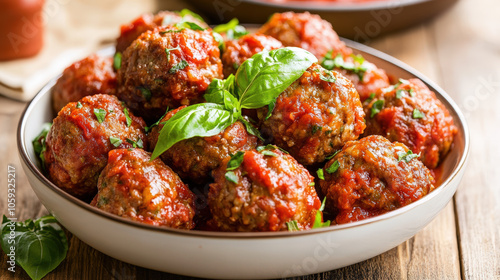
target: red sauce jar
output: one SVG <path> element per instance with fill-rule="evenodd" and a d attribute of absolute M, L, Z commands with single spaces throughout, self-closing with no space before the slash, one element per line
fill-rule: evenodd
<path fill-rule="evenodd" d="M 0 0 L 0 61 L 28 57 L 36 55 L 41 49 L 43 45 L 43 36 L 44 30 L 43 25 L 44 21 L 42 13 L 42 9 L 44 4 L 44 0 Z"/>

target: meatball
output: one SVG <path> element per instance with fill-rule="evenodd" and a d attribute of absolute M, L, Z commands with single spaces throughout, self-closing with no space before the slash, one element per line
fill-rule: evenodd
<path fill-rule="evenodd" d="M 454 136 L 457 132 L 457 128 L 454 125 L 453 119 L 444 105 L 437 99 L 435 95 L 423 82 L 418 79 L 412 79 L 407 81 L 403 80 L 399 83 L 386 89 L 380 91 L 377 97 L 372 100 L 365 108 L 367 128 L 364 135 L 383 135 L 391 141 L 397 141 L 403 143 L 409 147 L 414 153 L 421 154 L 421 160 L 427 167 L 432 169 L 437 167 L 440 161 L 448 152 L 453 141 Z"/>
<path fill-rule="evenodd" d="M 309 51 L 315 55 L 319 59 L 323 58 L 329 50 L 335 53 L 351 54 L 352 50 L 346 47 L 344 43 L 340 40 L 337 34 L 333 29 L 330 23 L 320 18 L 320 16 L 306 12 L 304 13 L 284 12 L 286 13 L 276 13 L 257 31 L 259 33 L 271 36 L 279 40 L 286 46 L 300 47 Z"/>
<path fill-rule="evenodd" d="M 161 11 L 154 15 L 150 13 L 146 13 L 133 20 L 133 21 L 125 25 L 122 25 L 120 31 L 120 35 L 117 40 L 116 49 L 117 52 L 123 52 L 127 47 L 131 45 L 134 40 L 138 38 L 141 34 L 145 32 L 153 29 L 159 26 L 165 26 L 170 25 L 181 22 L 183 20 L 195 23 L 204 28 L 208 28 L 206 23 L 190 15 L 186 15 L 182 16 L 179 13 L 167 11 Z"/>
<path fill-rule="evenodd" d="M 261 51 L 268 51 L 284 47 L 282 43 L 270 36 L 255 34 L 249 34 L 243 36 L 237 40 L 232 40 L 226 41 L 226 47 L 224 52 L 222 55 L 223 71 L 226 78 L 231 74 L 235 74 L 240 65 L 245 61 Z"/>
<path fill-rule="evenodd" d="M 248 133 L 243 123 L 238 121 L 228 127 L 223 131 L 215 136 L 205 137 L 196 137 L 180 141 L 159 156 L 166 163 L 185 180 L 198 185 L 202 185 L 208 183 L 211 178 L 211 171 L 218 167 L 224 159 L 232 155 L 241 150 L 250 150 L 257 146 L 258 138 Z M 153 128 L 151 132 L 148 136 L 152 147 L 156 146 L 160 132 L 163 127 L 163 123 L 169 119 L 180 110 L 184 108 L 184 106 L 172 111 L 171 111 L 161 120 L 159 125 Z"/>
<path fill-rule="evenodd" d="M 114 95 L 117 86 L 116 75 L 113 69 L 112 62 L 112 58 L 106 57 L 102 57 L 96 54 L 93 54 L 85 58 L 72 64 L 64 70 L 62 75 L 57 81 L 52 90 L 53 109 L 57 113 L 70 102 L 75 102 L 86 96 L 97 94 L 107 94 Z"/>
<path fill-rule="evenodd" d="M 194 227 L 193 218 L 195 214 L 195 196 L 174 172 L 159 159 L 151 161 L 150 154 L 142 149 L 116 149 L 109 152 L 107 165 L 100 174 L 98 182 L 98 193 L 90 204 L 96 207 L 110 213 L 136 221 L 157 226 L 165 226 L 175 228 L 190 229 Z"/>
<path fill-rule="evenodd" d="M 271 115 L 267 119 L 268 107 L 258 109 L 257 114 L 261 123 L 260 128 L 263 135 L 270 142 L 288 151 L 300 164 L 309 165 L 324 161 L 326 157 L 332 154 L 347 141 L 357 139 L 363 132 L 365 126 L 363 109 L 357 93 L 352 83 L 338 72 L 326 70 L 314 63 L 303 75 L 282 93 L 278 97 Z"/>
<path fill-rule="evenodd" d="M 106 164 L 108 152 L 116 148 L 130 148 L 134 146 L 142 146 L 147 147 L 146 136 L 144 130 L 145 123 L 141 118 L 135 116 L 125 108 L 115 96 L 98 94 L 85 97 L 78 102 L 71 102 L 62 109 L 54 120 L 46 140 L 46 149 L 43 155 L 45 162 L 45 169 L 52 182 L 70 194 L 82 199 L 91 199 L 97 191 L 97 181 L 99 174 Z"/>
<path fill-rule="evenodd" d="M 300 229 L 310 229 L 314 223 L 315 216 L 321 205 L 314 186 L 314 179 L 305 168 L 298 163 L 294 158 L 278 149 L 270 147 L 259 147 L 259 149 L 244 152 L 240 166 L 232 171 L 226 171 L 230 157 L 224 161 L 219 168 L 214 171 L 215 183 L 211 184 L 208 197 L 208 203 L 213 216 L 213 222 L 221 231 L 287 231 L 287 223 L 295 221 Z"/>
<path fill-rule="evenodd" d="M 423 197 L 434 189 L 434 180 L 429 170 L 416 158 L 417 154 L 412 154 L 405 145 L 397 142 L 392 143 L 381 136 L 370 136 L 356 141 L 349 141 L 336 156 L 329 161 L 322 170 L 324 175 L 324 180 L 319 179 L 319 183 L 322 191 L 326 196 L 326 208 L 336 214 L 335 222 L 339 224 L 353 222 L 384 213 L 402 207 Z"/>
<path fill-rule="evenodd" d="M 360 55 L 356 56 L 352 54 L 345 56 L 338 54 L 334 56 L 332 52 L 329 52 L 322 62 L 322 66 L 326 68 L 326 69 L 338 71 L 350 80 L 354 84 L 362 102 L 369 98 L 374 93 L 383 88 L 390 86 L 389 79 L 384 70 L 379 68 L 366 60 Z"/>
<path fill-rule="evenodd" d="M 176 108 L 182 105 L 188 105 L 203 102 L 203 93 L 214 78 L 223 78 L 222 67 L 218 45 L 210 31 L 204 30 L 195 30 L 170 26 L 171 27 L 160 27 L 144 33 L 123 53 L 121 67 L 116 71 L 119 85 L 117 95 L 122 100 L 138 115 L 142 117 L 148 122 L 153 122 L 160 118 L 167 108 Z"/>

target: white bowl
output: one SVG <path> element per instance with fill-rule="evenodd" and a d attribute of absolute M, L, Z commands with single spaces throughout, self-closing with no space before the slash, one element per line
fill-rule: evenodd
<path fill-rule="evenodd" d="M 52 183 L 44 176 L 36 159 L 31 142 L 39 134 L 42 124 L 52 120 L 51 91 L 56 79 L 46 85 L 26 107 L 18 126 L 18 147 L 23 168 L 34 191 L 42 203 L 62 225 L 84 242 L 107 255 L 128 263 L 160 271 L 191 276 L 222 279 L 263 278 L 281 278 L 323 272 L 350 265 L 370 258 L 387 251 L 410 238 L 434 219 L 452 198 L 464 173 L 469 151 L 469 131 L 463 115 L 450 97 L 440 88 L 421 74 L 396 59 L 358 43 L 347 41 L 348 45 L 356 50 L 369 60 L 396 77 L 407 78 L 416 77 L 422 79 L 436 94 L 449 110 L 458 129 L 452 149 L 442 164 L 442 182 L 439 187 L 423 198 L 409 205 L 388 213 L 361 221 L 319 229 L 297 232 L 232 233 L 179 230 L 142 224 L 110 214 L 93 207 L 67 194 Z M 103 54 L 111 54 L 114 50 L 106 49 Z"/>

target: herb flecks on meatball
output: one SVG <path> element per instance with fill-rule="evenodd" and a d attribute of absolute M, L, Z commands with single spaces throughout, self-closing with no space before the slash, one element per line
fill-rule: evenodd
<path fill-rule="evenodd" d="M 147 147 L 146 135 L 144 131 L 145 123 L 140 117 L 136 117 L 114 96 L 98 94 L 85 97 L 77 102 L 71 102 L 62 109 L 54 120 L 46 140 L 46 149 L 43 154 L 45 159 L 45 167 L 52 182 L 70 194 L 83 199 L 91 199 L 97 191 L 97 178 L 107 162 L 107 157 L 110 150 L 118 148 Z"/>
<path fill-rule="evenodd" d="M 62 75 L 57 81 L 52 90 L 53 108 L 56 113 L 60 111 L 65 106 L 70 102 L 75 102 L 86 96 L 98 94 L 107 94 L 111 95 L 115 94 L 117 85 L 116 74 L 113 69 L 112 58 L 106 57 L 102 57 L 96 54 L 93 54 L 85 58 L 72 64 L 64 70 Z"/>
<path fill-rule="evenodd" d="M 194 228 L 193 218 L 195 214 L 195 196 L 174 172 L 159 159 L 152 160 L 149 153 L 141 149 L 116 149 L 109 152 L 108 163 L 99 176 L 98 187 L 98 192 L 91 204 L 96 207 L 110 213 L 136 221 L 153 225 L 185 229 L 190 229 Z"/>
<path fill-rule="evenodd" d="M 403 143 L 409 147 L 414 153 L 421 154 L 421 161 L 429 168 L 436 168 L 441 160 L 449 151 L 457 130 L 454 124 L 452 117 L 447 109 L 435 95 L 423 82 L 418 79 L 412 79 L 408 80 L 401 80 L 401 82 L 388 88 L 381 90 L 365 108 L 367 128 L 364 135 L 381 135 L 387 138 L 391 141 L 397 141 Z"/>
<path fill-rule="evenodd" d="M 123 53 L 120 67 L 117 72 L 119 86 L 117 96 L 123 101 L 138 115 L 142 117 L 148 122 L 153 122 L 157 120 L 163 115 L 167 108 L 176 108 L 183 105 L 189 105 L 204 102 L 203 95 L 208 86 L 214 78 L 222 78 L 222 66 L 218 44 L 209 30 L 193 30 L 189 28 L 181 28 L 173 26 L 161 27 L 146 32 L 139 36 Z"/>
<path fill-rule="evenodd" d="M 302 165 L 289 155 L 284 153 L 278 149 L 260 147 L 256 150 L 245 151 L 241 155 L 241 161 L 240 166 L 228 165 L 231 159 L 226 159 L 219 168 L 214 171 L 215 183 L 211 184 L 208 199 L 209 206 L 212 213 L 215 225 L 222 231 L 284 231 L 288 230 L 287 223 L 296 222 L 298 229 L 309 229 L 313 226 L 316 213 L 320 209 L 321 204 L 314 187 L 314 179 Z"/>
<path fill-rule="evenodd" d="M 430 172 L 418 159 L 418 155 L 413 153 L 403 144 L 397 142 L 393 143 L 380 136 L 369 136 L 356 141 L 349 141 L 337 155 L 332 158 L 319 173 L 323 176 L 319 181 L 322 191 L 327 197 L 326 206 L 329 211 L 337 214 L 335 220 L 337 224 L 357 221 L 391 211 L 411 203 L 423 197 L 434 189 L 434 180 Z"/>
<path fill-rule="evenodd" d="M 359 97 L 352 83 L 338 72 L 327 70 L 314 63 L 303 75 L 282 93 L 278 97 L 274 108 L 268 119 L 268 108 L 258 109 L 258 117 L 261 123 L 261 131 L 266 139 L 289 152 L 299 162 L 305 165 L 309 165 L 320 162 L 340 148 L 348 141 L 357 139 L 364 129 L 364 114 Z"/>

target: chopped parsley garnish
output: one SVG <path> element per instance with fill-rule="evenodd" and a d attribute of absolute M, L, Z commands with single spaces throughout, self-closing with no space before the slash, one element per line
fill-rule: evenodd
<path fill-rule="evenodd" d="M 236 154 L 231 156 L 231 158 L 227 164 L 227 166 L 226 170 L 230 171 L 233 170 L 237 169 L 241 164 L 243 160 L 244 152 L 242 151 L 238 151 Z"/>
<path fill-rule="evenodd" d="M 219 26 L 214 27 L 214 32 L 221 33 L 226 33 L 226 36 L 228 40 L 233 40 L 238 39 L 243 36 L 250 33 L 243 26 L 239 25 L 239 23 L 238 19 L 234 18 L 232 20 L 227 23 L 218 25 Z"/>
<path fill-rule="evenodd" d="M 182 61 L 172 67 L 169 71 L 170 74 L 173 74 L 177 72 L 178 71 L 183 69 L 189 65 L 187 61 L 183 60 Z"/>
<path fill-rule="evenodd" d="M 329 160 L 336 156 L 341 150 L 336 151 L 334 154 L 333 154 L 329 156 L 326 157 L 326 160 Z"/>
<path fill-rule="evenodd" d="M 311 132 L 313 136 L 316 132 L 323 130 L 322 129 L 322 127 L 315 124 L 314 124 L 311 129 Z"/>
<path fill-rule="evenodd" d="M 414 95 L 416 94 L 414 89 L 412 87 L 409 91 L 410 96 L 412 97 L 416 96 Z"/>
<path fill-rule="evenodd" d="M 123 108 L 124 115 L 125 113 L 127 127 L 131 127 L 130 126 L 132 122 L 132 120 L 130 116 L 129 115 L 128 109 L 127 108 Z"/>
<path fill-rule="evenodd" d="M 300 231 L 300 229 L 296 220 L 293 220 L 289 222 L 286 222 L 287 227 L 288 231 Z"/>
<path fill-rule="evenodd" d="M 152 95 L 150 90 L 144 87 L 140 87 L 138 88 L 141 92 L 141 93 L 146 100 L 148 101 L 150 100 Z"/>
<path fill-rule="evenodd" d="M 229 171 L 225 173 L 225 178 L 230 182 L 237 184 L 238 182 L 238 178 L 236 174 L 232 171 Z"/>
<path fill-rule="evenodd" d="M 397 153 L 398 157 L 398 162 L 403 160 L 404 161 L 407 163 L 409 163 L 412 159 L 417 158 L 421 155 L 417 154 L 414 153 L 410 150 L 407 151 L 409 152 L 401 152 Z"/>
<path fill-rule="evenodd" d="M 376 95 L 375 93 L 371 93 L 367 99 L 366 98 L 365 103 L 369 103 L 374 99 Z"/>
<path fill-rule="evenodd" d="M 276 156 L 279 156 L 275 153 L 271 151 L 267 150 L 262 150 L 260 153 L 266 156 L 278 157 Z"/>
<path fill-rule="evenodd" d="M 122 56 L 121 52 L 116 52 L 113 59 L 113 66 L 115 70 L 117 70 L 121 68 Z"/>
<path fill-rule="evenodd" d="M 370 117 L 372 118 L 381 111 L 384 105 L 384 100 L 378 100 L 374 102 L 371 109 L 371 113 Z"/>
<path fill-rule="evenodd" d="M 360 55 L 355 56 L 354 54 L 350 56 L 353 57 L 354 63 L 350 62 L 346 62 L 341 54 L 337 54 L 334 58 L 333 55 L 333 51 L 329 51 L 325 56 L 321 62 L 321 65 L 325 68 L 329 70 L 333 70 L 334 68 L 338 68 L 350 71 L 354 73 L 358 76 L 361 81 L 363 80 L 364 73 L 368 70 L 368 66 L 365 62 L 364 58 Z"/>
<path fill-rule="evenodd" d="M 206 29 L 193 22 L 185 21 L 178 22 L 180 23 L 175 24 L 175 26 L 182 29 L 187 28 L 197 31 L 202 31 Z"/>
<path fill-rule="evenodd" d="M 134 148 L 143 148 L 143 143 L 142 139 L 139 138 L 137 141 L 134 141 L 128 138 L 127 137 L 126 141 L 131 144 L 132 144 Z"/>
<path fill-rule="evenodd" d="M 315 184 L 316 183 L 312 182 L 307 185 L 309 186 L 315 186 Z"/>
<path fill-rule="evenodd" d="M 419 110 L 415 108 L 413 111 L 412 116 L 415 119 L 421 119 L 425 117 L 424 113 L 423 113 Z"/>
<path fill-rule="evenodd" d="M 320 79 L 327 82 L 334 83 L 336 80 L 336 78 L 331 71 L 325 71 L 322 73 L 320 73 Z M 326 72 L 326 76 L 325 74 Z"/>
<path fill-rule="evenodd" d="M 170 60 L 170 52 L 175 50 L 179 50 L 179 51 L 181 50 L 179 46 L 177 46 L 177 47 L 169 49 L 167 48 L 165 48 L 165 50 L 167 58 L 167 64 Z"/>
<path fill-rule="evenodd" d="M 185 29 L 171 29 L 167 30 L 164 30 L 160 31 L 160 35 L 161 33 L 162 35 L 168 33 L 179 33 L 183 31 Z"/>
<path fill-rule="evenodd" d="M 340 165 L 337 159 L 336 161 L 331 164 L 330 166 L 325 169 L 327 173 L 331 174 L 337 171 L 340 166 Z"/>
<path fill-rule="evenodd" d="M 316 173 L 317 173 L 318 178 L 322 180 L 325 180 L 324 176 L 324 172 L 322 168 L 318 169 Z"/>
<path fill-rule="evenodd" d="M 319 209 L 316 213 L 316 215 L 314 223 L 312 227 L 313 229 L 316 228 L 329 227 L 331 223 L 331 221 L 329 220 L 322 222 L 322 216 L 323 218 L 322 211 L 324 210 L 326 201 L 326 197 L 324 197 L 324 198 L 321 205 Z"/>
<path fill-rule="evenodd" d="M 93 111 L 99 123 L 101 123 L 105 120 L 106 112 L 104 109 L 99 108 L 95 108 Z"/>
<path fill-rule="evenodd" d="M 122 144 L 122 140 L 119 138 L 112 136 L 109 137 L 110 142 L 114 147 L 118 147 Z"/>
<path fill-rule="evenodd" d="M 78 101 L 76 107 L 78 109 L 82 108 L 83 106 L 80 101 Z"/>

